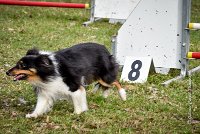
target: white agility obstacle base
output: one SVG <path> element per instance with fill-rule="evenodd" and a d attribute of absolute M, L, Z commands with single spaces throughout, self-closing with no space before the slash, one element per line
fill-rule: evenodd
<path fill-rule="evenodd" d="M 91 14 L 90 19 L 89 21 L 84 23 L 84 25 L 88 26 L 87 25 L 94 22 L 100 19 L 105 18 L 110 19 L 111 24 L 112 23 L 119 22 L 124 23 L 125 21 L 133 10 L 136 7 L 140 0 L 91 0 Z"/>

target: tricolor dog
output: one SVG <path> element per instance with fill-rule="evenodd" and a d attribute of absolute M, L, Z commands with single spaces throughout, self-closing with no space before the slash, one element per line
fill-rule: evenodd
<path fill-rule="evenodd" d="M 81 43 L 83 44 L 78 44 L 66 49 L 60 50 L 56 52 L 50 52 L 42 51 L 35 49 L 28 50 L 25 56 L 20 59 L 15 66 L 6 72 L 6 75 L 13 76 L 15 81 L 20 80 L 26 80 L 32 84 L 35 87 L 37 95 L 37 103 L 34 111 L 30 114 L 25 115 L 28 118 L 35 117 L 35 118 L 47 112 L 52 108 L 54 101 L 63 98 L 71 98 L 74 108 L 74 113 L 79 114 L 83 112 L 88 110 L 88 108 L 86 96 L 86 92 L 84 86 L 85 84 L 89 84 L 94 81 L 96 81 L 102 86 L 108 88 L 113 86 L 117 87 L 119 94 L 122 100 L 126 100 L 126 94 L 125 89 L 123 89 L 118 81 L 117 82 L 118 65 L 113 57 L 104 46 L 99 44 L 93 43 Z M 104 90 L 105 94 L 105 98 L 107 95 L 107 90 Z"/>

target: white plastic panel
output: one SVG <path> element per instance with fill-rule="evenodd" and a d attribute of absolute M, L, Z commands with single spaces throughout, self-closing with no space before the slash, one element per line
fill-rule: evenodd
<path fill-rule="evenodd" d="M 181 64 L 181 53 L 182 21 L 182 0 L 141 0 L 130 15 L 126 21 L 122 26 L 118 32 L 118 35 L 116 39 L 116 47 L 115 54 L 118 61 L 122 66 L 126 56 L 140 56 L 142 57 L 149 56 L 153 57 L 154 67 L 175 68 L 179 68 L 180 70 Z"/>
<path fill-rule="evenodd" d="M 130 14 L 133 10 L 140 0 L 95 0 L 94 13 L 94 17 L 99 18 L 104 18 L 121 19 L 127 19 Z"/>

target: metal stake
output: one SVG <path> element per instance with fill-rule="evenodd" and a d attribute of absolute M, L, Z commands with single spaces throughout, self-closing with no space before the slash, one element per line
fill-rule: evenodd
<path fill-rule="evenodd" d="M 188 89 L 188 101 L 189 105 L 188 118 L 188 123 L 191 124 L 193 119 L 192 118 L 192 76 L 193 75 L 189 74 L 189 78 L 188 82 L 189 80 Z M 189 72 L 188 71 L 188 73 L 189 73 Z"/>

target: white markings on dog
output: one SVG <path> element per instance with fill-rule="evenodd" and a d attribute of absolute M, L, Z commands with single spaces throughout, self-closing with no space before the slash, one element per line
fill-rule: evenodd
<path fill-rule="evenodd" d="M 50 82 L 45 83 L 40 81 L 36 82 L 37 83 L 32 83 L 33 85 L 37 85 L 38 88 L 39 86 L 37 93 L 38 93 L 38 97 L 37 102 L 35 109 L 32 113 L 33 114 L 27 114 L 26 117 L 28 118 L 35 117 L 35 118 L 49 111 L 53 105 L 53 102 L 57 100 L 62 98 L 67 100 L 71 97 L 68 96 L 71 96 L 74 106 L 74 113 L 79 114 L 83 112 L 88 110 L 87 102 L 86 97 L 86 92 L 84 87 L 82 87 L 76 91 L 74 92 L 72 92 L 70 91 L 68 86 L 64 83 L 62 78 L 60 77 L 56 77 L 49 80 Z"/>
<path fill-rule="evenodd" d="M 81 88 L 71 94 L 72 99 L 74 106 L 74 113 L 79 114 L 83 112 L 88 110 L 87 102 L 86 97 L 86 93 L 85 88 L 81 86 Z"/>
<path fill-rule="evenodd" d="M 99 90 L 100 86 L 100 84 L 99 83 L 95 84 L 95 85 L 93 89 L 93 93 L 95 93 Z"/>
<path fill-rule="evenodd" d="M 121 88 L 118 92 L 122 100 L 125 101 L 126 99 L 126 93 L 125 89 Z"/>
<path fill-rule="evenodd" d="M 49 51 L 48 51 L 39 51 L 39 54 L 44 55 L 49 55 L 53 53 Z"/>
<path fill-rule="evenodd" d="M 58 62 L 56 61 L 55 54 L 53 52 L 50 56 L 49 54 L 49 57 L 54 65 L 55 69 L 55 71 L 59 76 L 58 66 Z"/>
<path fill-rule="evenodd" d="M 111 90 L 107 89 L 103 91 L 103 97 L 106 98 L 109 96 L 110 92 L 110 91 Z"/>

